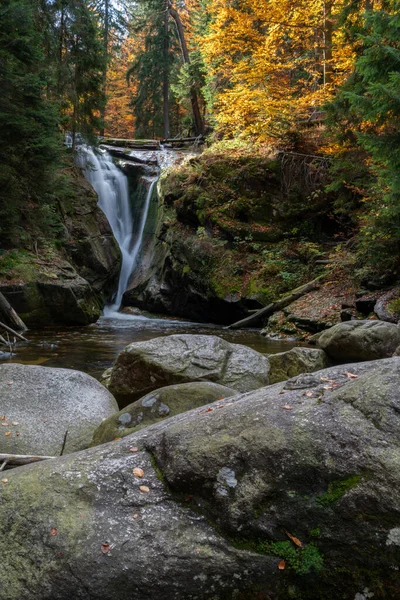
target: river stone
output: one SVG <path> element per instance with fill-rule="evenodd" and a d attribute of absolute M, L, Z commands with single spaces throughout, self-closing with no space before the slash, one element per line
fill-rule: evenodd
<path fill-rule="evenodd" d="M 259 388 L 268 384 L 269 362 L 266 356 L 245 346 L 230 343 L 216 336 L 184 334 L 186 335 L 173 335 L 130 344 L 120 353 L 113 368 L 109 385 L 110 392 L 124 405 L 152 391 L 164 386 L 196 381 L 210 381 L 244 392 Z"/>
<path fill-rule="evenodd" d="M 318 345 L 333 359 L 340 362 L 355 361 L 365 361 L 389 357 L 392 356 L 396 349 L 400 344 L 400 327 L 392 323 L 365 320 L 367 321 L 351 321 L 338 324 L 328 330 L 322 334 L 318 341 Z"/>
<path fill-rule="evenodd" d="M 211 382 L 192 382 L 194 383 L 181 384 L 165 387 L 152 392 L 103 421 L 94 434 L 92 445 L 96 445 L 107 442 L 119 437 L 123 437 L 158 421 L 212 402 L 218 399 L 230 397 L 238 393 L 234 390 Z"/>
<path fill-rule="evenodd" d="M 286 600 L 290 598 L 336 600 L 352 600 L 368 593 L 369 597 L 397 599 L 399 590 L 400 530 L 400 357 L 330 368 L 231 398 L 229 402 L 216 401 L 205 410 L 196 409 L 167 419 L 120 440 L 68 456 L 6 472 L 0 487 L 0 597 L 4 600 L 68 600 L 72 597 L 88 600 L 256 600 Z M 143 469 L 143 477 L 133 475 L 134 468 Z"/>
<path fill-rule="evenodd" d="M 329 367 L 331 363 L 330 359 L 324 351 L 320 349 L 303 347 L 296 347 L 286 352 L 268 355 L 271 370 L 269 380 L 271 384 L 286 380 L 302 373 L 317 371 Z"/>
<path fill-rule="evenodd" d="M 11 454 L 60 455 L 65 441 L 64 453 L 71 453 L 88 447 L 95 430 L 103 420 L 113 414 L 118 408 L 115 399 L 101 384 L 87 374 L 73 370 L 14 364 L 0 365 L 0 426 L 0 452 Z"/>

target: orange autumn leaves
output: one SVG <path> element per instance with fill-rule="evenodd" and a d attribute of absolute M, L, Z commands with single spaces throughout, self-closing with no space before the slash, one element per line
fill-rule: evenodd
<path fill-rule="evenodd" d="M 355 56 L 353 48 L 345 42 L 343 33 L 338 25 L 338 15 L 343 5 L 332 0 L 243 0 L 234 3 L 230 0 L 214 0 L 208 4 L 212 19 L 208 34 L 199 42 L 207 67 L 215 82 L 214 110 L 219 129 L 229 135 L 251 137 L 264 141 L 279 137 L 299 120 L 306 120 L 326 101 L 330 99 L 334 91 L 346 78 L 351 71 Z"/>

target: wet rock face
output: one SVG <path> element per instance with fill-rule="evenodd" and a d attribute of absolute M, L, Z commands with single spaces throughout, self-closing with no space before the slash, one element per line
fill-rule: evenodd
<path fill-rule="evenodd" d="M 268 384 L 269 364 L 267 357 L 247 347 L 230 343 L 216 336 L 198 335 L 173 335 L 147 341 L 130 344 L 119 355 L 112 371 L 108 387 L 122 405 L 126 405 L 129 399 L 135 399 L 145 394 L 164 386 L 197 381 L 209 381 L 232 388 L 240 392 L 256 389 Z"/>
<path fill-rule="evenodd" d="M 169 386 L 154 391 L 105 420 L 94 433 L 92 446 L 107 442 L 119 437 L 123 437 L 159 421 L 224 398 L 237 394 L 236 390 L 210 382 L 195 382 Z"/>
<path fill-rule="evenodd" d="M 399 590 L 400 531 L 400 453 L 400 358 L 334 367 L 234 397 L 172 417 L 118 441 L 49 462 L 9 471 L 0 487 L 0 549 L 3 567 L 0 571 L 0 596 L 6 600 L 66 600 L 72 597 L 94 600 L 216 600 L 286 600 L 297 597 L 303 600 L 352 600 L 356 597 L 397 599 Z"/>
<path fill-rule="evenodd" d="M 59 456 L 61 452 L 70 453 L 89 447 L 94 431 L 104 418 L 108 417 L 118 410 L 115 399 L 105 388 L 89 375 L 73 370 L 13 364 L 0 365 L 0 414 L 2 418 L 0 436 L 0 452 L 11 454 L 30 454 Z"/>
<path fill-rule="evenodd" d="M 318 345 L 333 359 L 341 362 L 373 360 L 392 356 L 397 348 L 400 344 L 400 327 L 394 324 L 378 321 L 352 321 L 336 325 L 322 334 L 318 340 Z"/>

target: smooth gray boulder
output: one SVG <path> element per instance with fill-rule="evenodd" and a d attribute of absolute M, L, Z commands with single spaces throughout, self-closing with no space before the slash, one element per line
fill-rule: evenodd
<path fill-rule="evenodd" d="M 93 600 L 253 600 L 257 599 L 352 600 L 367 589 L 370 597 L 396 599 L 400 586 L 400 427 L 400 357 L 386 360 L 334 367 L 241 395 L 172 417 L 120 440 L 69 456 L 7 472 L 0 486 L 0 597 L 4 600 L 68 600 L 72 597 Z"/>
<path fill-rule="evenodd" d="M 0 370 L 0 453 L 50 455 L 59 456 L 62 450 L 65 454 L 88 448 L 95 430 L 103 420 L 117 411 L 118 406 L 114 398 L 102 385 L 89 375 L 73 370 L 14 364 L 2 364 Z"/>
<path fill-rule="evenodd" d="M 159 421 L 218 400 L 236 395 L 236 390 L 210 382 L 193 382 L 169 386 L 158 389 L 124 408 L 101 423 L 94 433 L 92 445 L 96 445 L 111 441 L 119 437 L 123 437 Z"/>
<path fill-rule="evenodd" d="M 338 324 L 323 333 L 318 340 L 318 344 L 332 359 L 342 362 L 375 360 L 392 356 L 396 349 L 400 344 L 400 327 L 395 324 L 386 322 L 370 320 L 364 321 L 351 321 Z"/>
<path fill-rule="evenodd" d="M 269 381 L 269 362 L 266 356 L 245 346 L 230 343 L 216 336 L 184 334 L 159 337 L 148 341 L 131 343 L 120 353 L 113 368 L 108 388 L 121 404 L 125 405 L 158 388 L 170 385 L 196 381 L 211 381 L 234 389 L 240 392 L 250 391 L 267 385 Z"/>
<path fill-rule="evenodd" d="M 286 352 L 268 355 L 270 366 L 270 371 L 269 382 L 272 384 L 286 380 L 302 373 L 312 372 L 320 370 L 331 366 L 332 362 L 324 351 L 320 349 L 304 347 L 296 347 Z"/>

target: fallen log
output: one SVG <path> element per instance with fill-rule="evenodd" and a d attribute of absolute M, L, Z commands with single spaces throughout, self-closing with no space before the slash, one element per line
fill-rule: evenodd
<path fill-rule="evenodd" d="M 291 294 L 259 310 L 255 313 L 227 327 L 227 329 L 238 329 L 246 327 L 256 326 L 261 320 L 270 315 L 281 310 L 301 297 L 314 290 L 324 278 L 326 278 L 327 274 L 323 274 L 314 280 L 292 291 Z"/>
<path fill-rule="evenodd" d="M 111 138 L 100 138 L 100 143 L 104 145 L 114 146 L 124 148 L 122 147 L 140 150 L 160 150 L 160 144 L 158 140 L 135 140 L 131 139 Z"/>
<path fill-rule="evenodd" d="M 166 144 L 166 143 L 170 144 L 189 143 L 199 142 L 200 143 L 204 142 L 204 136 L 198 136 L 196 137 L 176 138 L 170 138 L 161 140 L 160 144 Z"/>
<path fill-rule="evenodd" d="M 19 316 L 2 293 L 0 291 L 0 316 L 2 320 L 6 322 L 8 326 L 10 326 L 19 331 L 26 331 L 27 327 Z"/>
<path fill-rule="evenodd" d="M 6 325 L 4 323 L 0 322 L 0 330 L 2 329 L 12 334 L 16 337 L 22 341 L 23 341 L 27 342 L 28 340 L 23 336 L 22 335 Z"/>
<path fill-rule="evenodd" d="M 5 466 L 9 467 L 7 468 L 21 466 L 41 461 L 56 458 L 53 456 L 47 456 L 25 455 L 0 454 L 0 462 Z M 4 469 L 3 465 L 1 471 Z"/>

